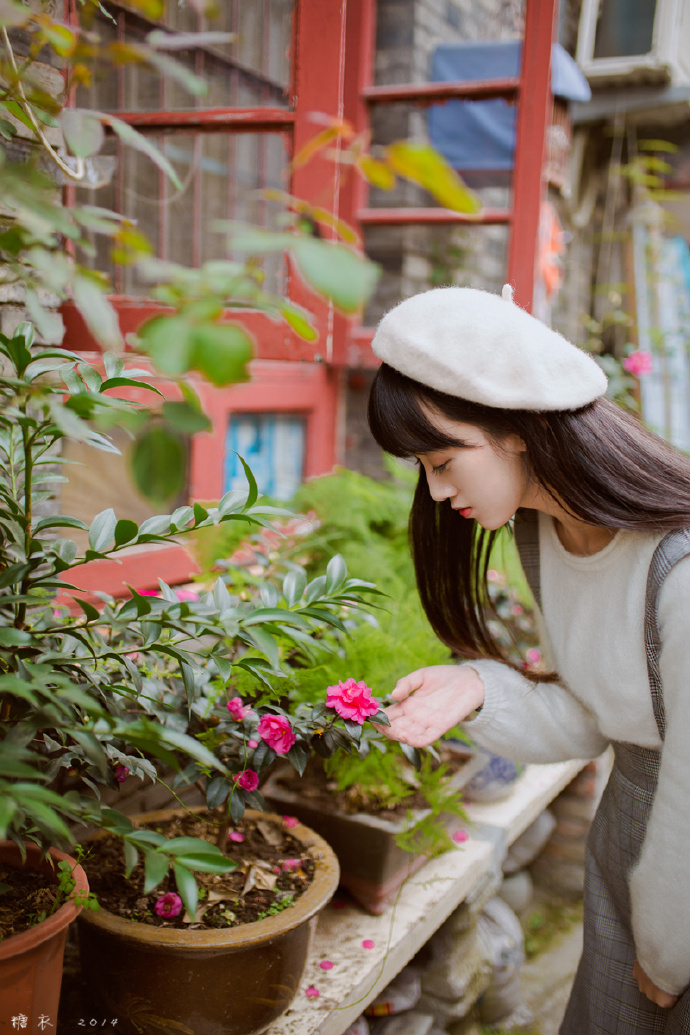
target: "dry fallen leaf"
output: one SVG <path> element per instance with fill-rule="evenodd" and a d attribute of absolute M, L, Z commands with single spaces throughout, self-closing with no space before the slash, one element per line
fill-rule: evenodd
<path fill-rule="evenodd" d="M 257 828 L 264 838 L 270 845 L 275 846 L 281 845 L 283 838 L 282 832 L 274 825 L 264 820 L 259 819 L 256 824 Z"/>
<path fill-rule="evenodd" d="M 243 896 L 255 887 L 258 890 L 273 890 L 277 880 L 277 874 L 268 871 L 258 864 L 250 866 L 242 893 Z"/>

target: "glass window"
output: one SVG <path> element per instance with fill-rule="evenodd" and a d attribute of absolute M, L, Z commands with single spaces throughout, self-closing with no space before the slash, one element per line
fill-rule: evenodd
<path fill-rule="evenodd" d="M 306 433 L 306 419 L 300 416 L 269 413 L 233 414 L 230 419 L 227 433 L 223 479 L 223 493 L 235 488 L 246 488 L 246 479 L 242 465 L 237 454 L 245 459 L 254 474 L 260 492 L 283 501 L 291 499 L 303 479 Z"/>
<path fill-rule="evenodd" d="M 600 0 L 593 58 L 607 58 L 643 55 L 652 50 L 654 20 L 656 11 L 656 0 L 637 0 L 633 3 L 628 0 Z"/>

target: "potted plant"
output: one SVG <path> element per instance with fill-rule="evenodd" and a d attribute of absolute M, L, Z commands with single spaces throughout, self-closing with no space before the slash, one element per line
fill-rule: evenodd
<path fill-rule="evenodd" d="M 59 459 L 56 448 L 74 411 L 91 416 L 116 412 L 124 420 L 134 405 L 108 392 L 122 383 L 142 389 L 147 385 L 118 359 L 105 358 L 105 376 L 65 351 L 34 347 L 30 325 L 21 325 L 11 339 L 0 335 L 1 377 L 0 450 L 4 474 L 0 484 L 3 566 L 0 582 L 0 646 L 3 741 L 0 763 L 1 835 L 14 843 L 69 848 L 79 837 L 74 825 L 85 824 L 117 835 L 123 842 L 128 872 L 142 855 L 149 892 L 173 869 L 180 898 L 191 916 L 195 915 L 197 891 L 193 873 L 224 873 L 232 867 L 223 851 L 230 826 L 241 821 L 246 806 L 263 807 L 257 777 L 281 755 L 301 772 L 314 748 L 328 753 L 359 739 L 363 720 L 387 721 L 369 694 L 362 697 L 358 722 L 346 719 L 324 698 L 320 706 L 295 707 L 275 689 L 287 678 L 281 666 L 287 643 L 294 660 L 328 648 L 326 629 L 344 630 L 341 614 L 347 609 L 350 622 L 374 587 L 348 576 L 342 557 L 333 557 L 325 574 L 312 579 L 295 563 L 278 584 L 263 579 L 253 599 L 232 593 L 221 576 L 199 599 L 182 599 L 164 583 L 158 598 L 131 591 L 124 600 L 106 599 L 100 610 L 70 589 L 70 572 L 89 561 L 112 556 L 135 543 L 162 542 L 216 523 L 239 522 L 263 525 L 276 516 L 275 508 L 261 506 L 253 476 L 247 467 L 248 490 L 228 492 L 210 511 L 197 504 L 137 524 L 103 511 L 88 526 L 89 548 L 80 556 L 73 541 L 59 533 L 86 526 L 76 518 L 45 509 L 55 495 L 42 487 Z M 139 829 L 101 797 L 103 789 L 115 789 L 125 769 L 144 778 L 158 779 L 161 767 L 183 769 L 182 782 L 200 782 L 209 809 L 225 812 L 214 842 L 185 838 L 180 846 L 153 831 Z M 249 672 L 262 685 L 250 708 L 227 688 L 235 673 Z M 84 435 L 97 446 L 108 441 L 85 425 Z M 71 601 L 71 606 L 56 606 L 56 594 Z"/>

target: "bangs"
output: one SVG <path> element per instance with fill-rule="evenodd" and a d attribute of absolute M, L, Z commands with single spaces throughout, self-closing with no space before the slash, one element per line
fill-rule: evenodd
<path fill-rule="evenodd" d="M 424 407 L 437 409 L 433 397 L 440 394 L 403 375 L 384 363 L 378 370 L 371 387 L 368 406 L 368 419 L 371 432 L 380 447 L 386 452 L 400 458 L 409 458 L 418 453 L 424 453 L 460 444 L 456 439 L 438 429 L 431 421 Z"/>

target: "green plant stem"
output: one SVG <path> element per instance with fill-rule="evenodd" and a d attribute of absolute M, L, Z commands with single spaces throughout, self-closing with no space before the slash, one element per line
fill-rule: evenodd
<path fill-rule="evenodd" d="M 24 456 L 24 511 L 26 520 L 25 531 L 25 557 L 29 561 L 32 536 L 31 532 L 32 516 L 32 478 L 31 437 L 25 424 L 22 427 L 22 440 Z M 18 605 L 14 624 L 15 628 L 23 629 L 25 624 L 27 605 L 23 602 Z M 20 594 L 27 594 L 30 586 L 30 576 L 28 572 L 23 578 L 20 587 Z M 23 410 L 25 418 L 27 415 L 27 408 L 25 403 Z"/>

